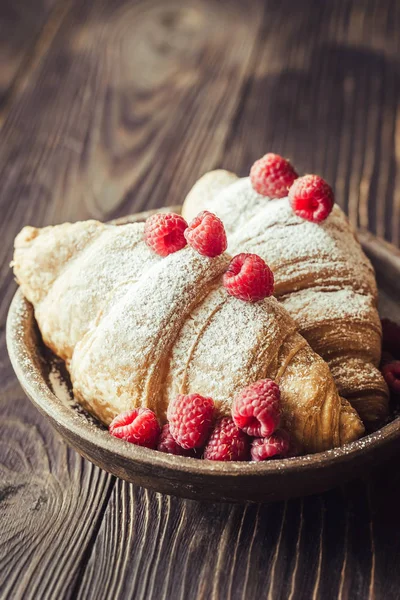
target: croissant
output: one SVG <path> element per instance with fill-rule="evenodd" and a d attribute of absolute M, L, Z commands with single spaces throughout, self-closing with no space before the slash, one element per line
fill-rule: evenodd
<path fill-rule="evenodd" d="M 220 415 L 229 414 L 232 399 L 236 392 L 256 380 L 267 377 L 278 381 L 281 391 L 283 423 L 303 452 L 315 452 L 334 447 L 358 438 L 365 430 L 356 412 L 338 393 L 327 365 L 298 333 L 294 322 L 281 304 L 271 297 L 257 303 L 244 302 L 227 294 L 220 277 L 231 259 L 227 253 L 212 259 L 201 256 L 188 247 L 162 258 L 150 250 L 143 240 L 144 224 L 104 225 L 95 220 L 40 229 L 25 227 L 16 238 L 13 266 L 16 277 L 26 298 L 33 304 L 36 318 L 45 344 L 66 361 L 76 398 L 106 425 L 119 413 L 140 406 L 150 407 L 163 422 L 169 402 L 177 393 L 196 392 L 213 397 Z"/>
<path fill-rule="evenodd" d="M 239 178 L 229 171 L 217 170 L 206 174 L 196 183 L 186 198 L 183 208 L 183 216 L 189 220 L 201 210 L 207 209 L 218 215 L 223 220 L 228 236 L 230 252 L 246 251 L 257 253 L 269 264 L 275 275 L 275 294 L 295 320 L 301 333 L 315 351 L 327 361 L 341 396 L 347 398 L 366 424 L 374 426 L 385 418 L 388 412 L 388 389 L 378 368 L 381 351 L 381 325 L 377 310 L 377 288 L 373 268 L 363 251 L 343 211 L 336 204 L 328 220 L 318 224 L 301 219 L 293 213 L 287 198 L 271 200 L 253 190 L 249 177 Z"/>

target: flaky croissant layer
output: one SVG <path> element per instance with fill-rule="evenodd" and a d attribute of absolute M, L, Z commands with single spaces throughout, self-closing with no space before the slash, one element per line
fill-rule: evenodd
<path fill-rule="evenodd" d="M 327 365 L 298 333 L 295 324 L 282 305 L 272 298 L 253 304 L 229 296 L 221 284 L 221 278 L 231 258 L 226 254 L 211 259 L 201 256 L 189 247 L 161 259 L 148 248 L 143 239 L 144 224 L 106 225 L 93 221 L 37 229 L 25 227 L 16 239 L 13 267 L 16 277 L 26 298 L 33 304 L 44 342 L 65 360 L 70 373 L 75 395 L 86 408 L 107 425 L 117 413 L 139 406 L 150 407 L 163 422 L 168 404 L 176 394 L 197 392 L 214 398 L 220 414 L 229 414 L 233 396 L 247 384 L 268 376 L 280 383 L 284 424 L 304 453 L 321 451 L 358 438 L 363 432 L 363 426 L 356 413 L 338 393 Z"/>
<path fill-rule="evenodd" d="M 188 195 L 183 206 L 183 216 L 190 221 L 199 211 L 207 209 L 218 215 L 224 222 L 228 236 L 228 250 L 233 253 L 252 252 L 259 254 L 273 270 L 275 279 L 275 294 L 295 320 L 301 333 L 316 352 L 328 362 L 340 394 L 348 398 L 365 423 L 376 424 L 388 415 L 388 389 L 378 368 L 381 351 L 381 328 L 377 307 L 377 290 L 373 268 L 342 210 L 336 204 L 326 222 L 316 224 L 302 219 L 294 214 L 287 198 L 277 199 L 266 198 L 253 190 L 249 177 L 241 178 L 227 171 L 218 170 L 206 174 L 197 182 Z"/>

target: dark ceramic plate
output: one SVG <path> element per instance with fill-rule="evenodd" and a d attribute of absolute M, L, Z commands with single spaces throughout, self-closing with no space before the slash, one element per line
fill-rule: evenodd
<path fill-rule="evenodd" d="M 396 418 L 376 432 L 343 447 L 313 455 L 261 463 L 220 463 L 173 456 L 132 445 L 110 436 L 105 428 L 81 409 L 71 394 L 64 365 L 42 344 L 31 306 L 18 290 L 10 307 L 7 324 L 7 342 L 10 358 L 17 376 L 24 390 L 33 403 L 48 419 L 69 444 L 82 455 L 100 467 L 116 476 L 163 493 L 204 500 L 237 501 L 272 501 L 324 491 L 372 467 L 400 448 L 400 418 Z M 392 246 L 368 234 L 359 233 L 363 246 L 375 266 L 380 293 L 380 310 L 382 314 L 400 322 L 400 252 Z M 143 220 L 150 213 L 144 213 L 116 221 L 118 223 Z"/>

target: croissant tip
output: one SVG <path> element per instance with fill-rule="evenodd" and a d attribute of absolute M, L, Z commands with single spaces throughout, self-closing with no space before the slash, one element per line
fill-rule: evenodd
<path fill-rule="evenodd" d="M 32 241 L 39 235 L 39 229 L 35 227 L 29 226 L 25 226 L 17 235 L 15 239 L 15 248 L 23 247 L 28 245 Z"/>

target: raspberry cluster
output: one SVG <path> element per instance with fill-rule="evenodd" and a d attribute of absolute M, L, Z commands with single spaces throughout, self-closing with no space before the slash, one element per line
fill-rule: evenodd
<path fill-rule="evenodd" d="M 218 256 L 227 249 L 227 239 L 223 223 L 217 216 L 207 211 L 203 211 L 188 225 L 182 216 L 172 213 L 161 213 L 150 216 L 145 225 L 145 240 L 148 246 L 161 256 L 166 256 L 183 248 L 188 244 L 201 255 L 211 258 Z M 255 254 L 241 253 L 232 259 L 223 278 L 224 286 L 229 294 L 244 301 L 257 302 L 273 294 L 274 287 L 274 278 L 271 270 L 262 258 Z"/>
<path fill-rule="evenodd" d="M 288 196 L 290 204 L 295 214 L 303 219 L 316 223 L 324 221 L 331 213 L 334 203 L 334 196 L 331 187 L 320 177 L 316 175 L 307 175 L 299 177 L 289 161 L 276 154 L 268 153 L 254 163 L 250 171 L 250 181 L 255 191 L 272 199 L 282 198 Z"/>
<path fill-rule="evenodd" d="M 223 223 L 216 215 L 207 211 L 203 211 L 188 225 L 185 219 L 180 215 L 173 213 L 157 213 L 148 218 L 145 224 L 144 237 L 145 241 L 150 248 L 159 255 L 164 257 L 183 248 L 188 244 L 201 255 L 212 258 L 221 254 L 227 249 L 227 239 Z"/>
<path fill-rule="evenodd" d="M 250 173 L 250 180 L 253 187 L 258 193 L 273 198 L 284 198 L 287 194 L 291 207 L 296 215 L 311 222 L 318 223 L 326 219 L 332 210 L 334 203 L 334 197 L 331 187 L 318 175 L 306 175 L 300 178 L 289 161 L 274 153 L 268 153 L 253 164 Z M 214 213 L 204 210 L 189 225 L 183 217 L 174 213 L 158 213 L 146 220 L 144 238 L 148 246 L 161 256 L 166 256 L 183 248 L 188 244 L 201 255 L 212 258 L 222 254 L 227 249 L 227 238 L 223 223 Z M 233 258 L 224 276 L 224 286 L 229 294 L 245 301 L 256 302 L 272 295 L 274 287 L 273 274 L 262 258 L 254 254 L 241 253 Z"/>
<path fill-rule="evenodd" d="M 281 415 L 279 386 L 271 380 L 265 379 L 256 382 L 242 390 L 233 400 L 231 416 L 217 418 L 213 399 L 197 394 L 179 395 L 170 402 L 167 413 L 168 422 L 160 429 L 155 415 L 150 409 L 140 408 L 120 414 L 113 420 L 109 428 L 110 434 L 131 443 L 174 455 L 218 461 L 260 461 L 275 457 L 285 457 L 293 454 L 293 446 L 287 433 L 279 428 Z"/>

